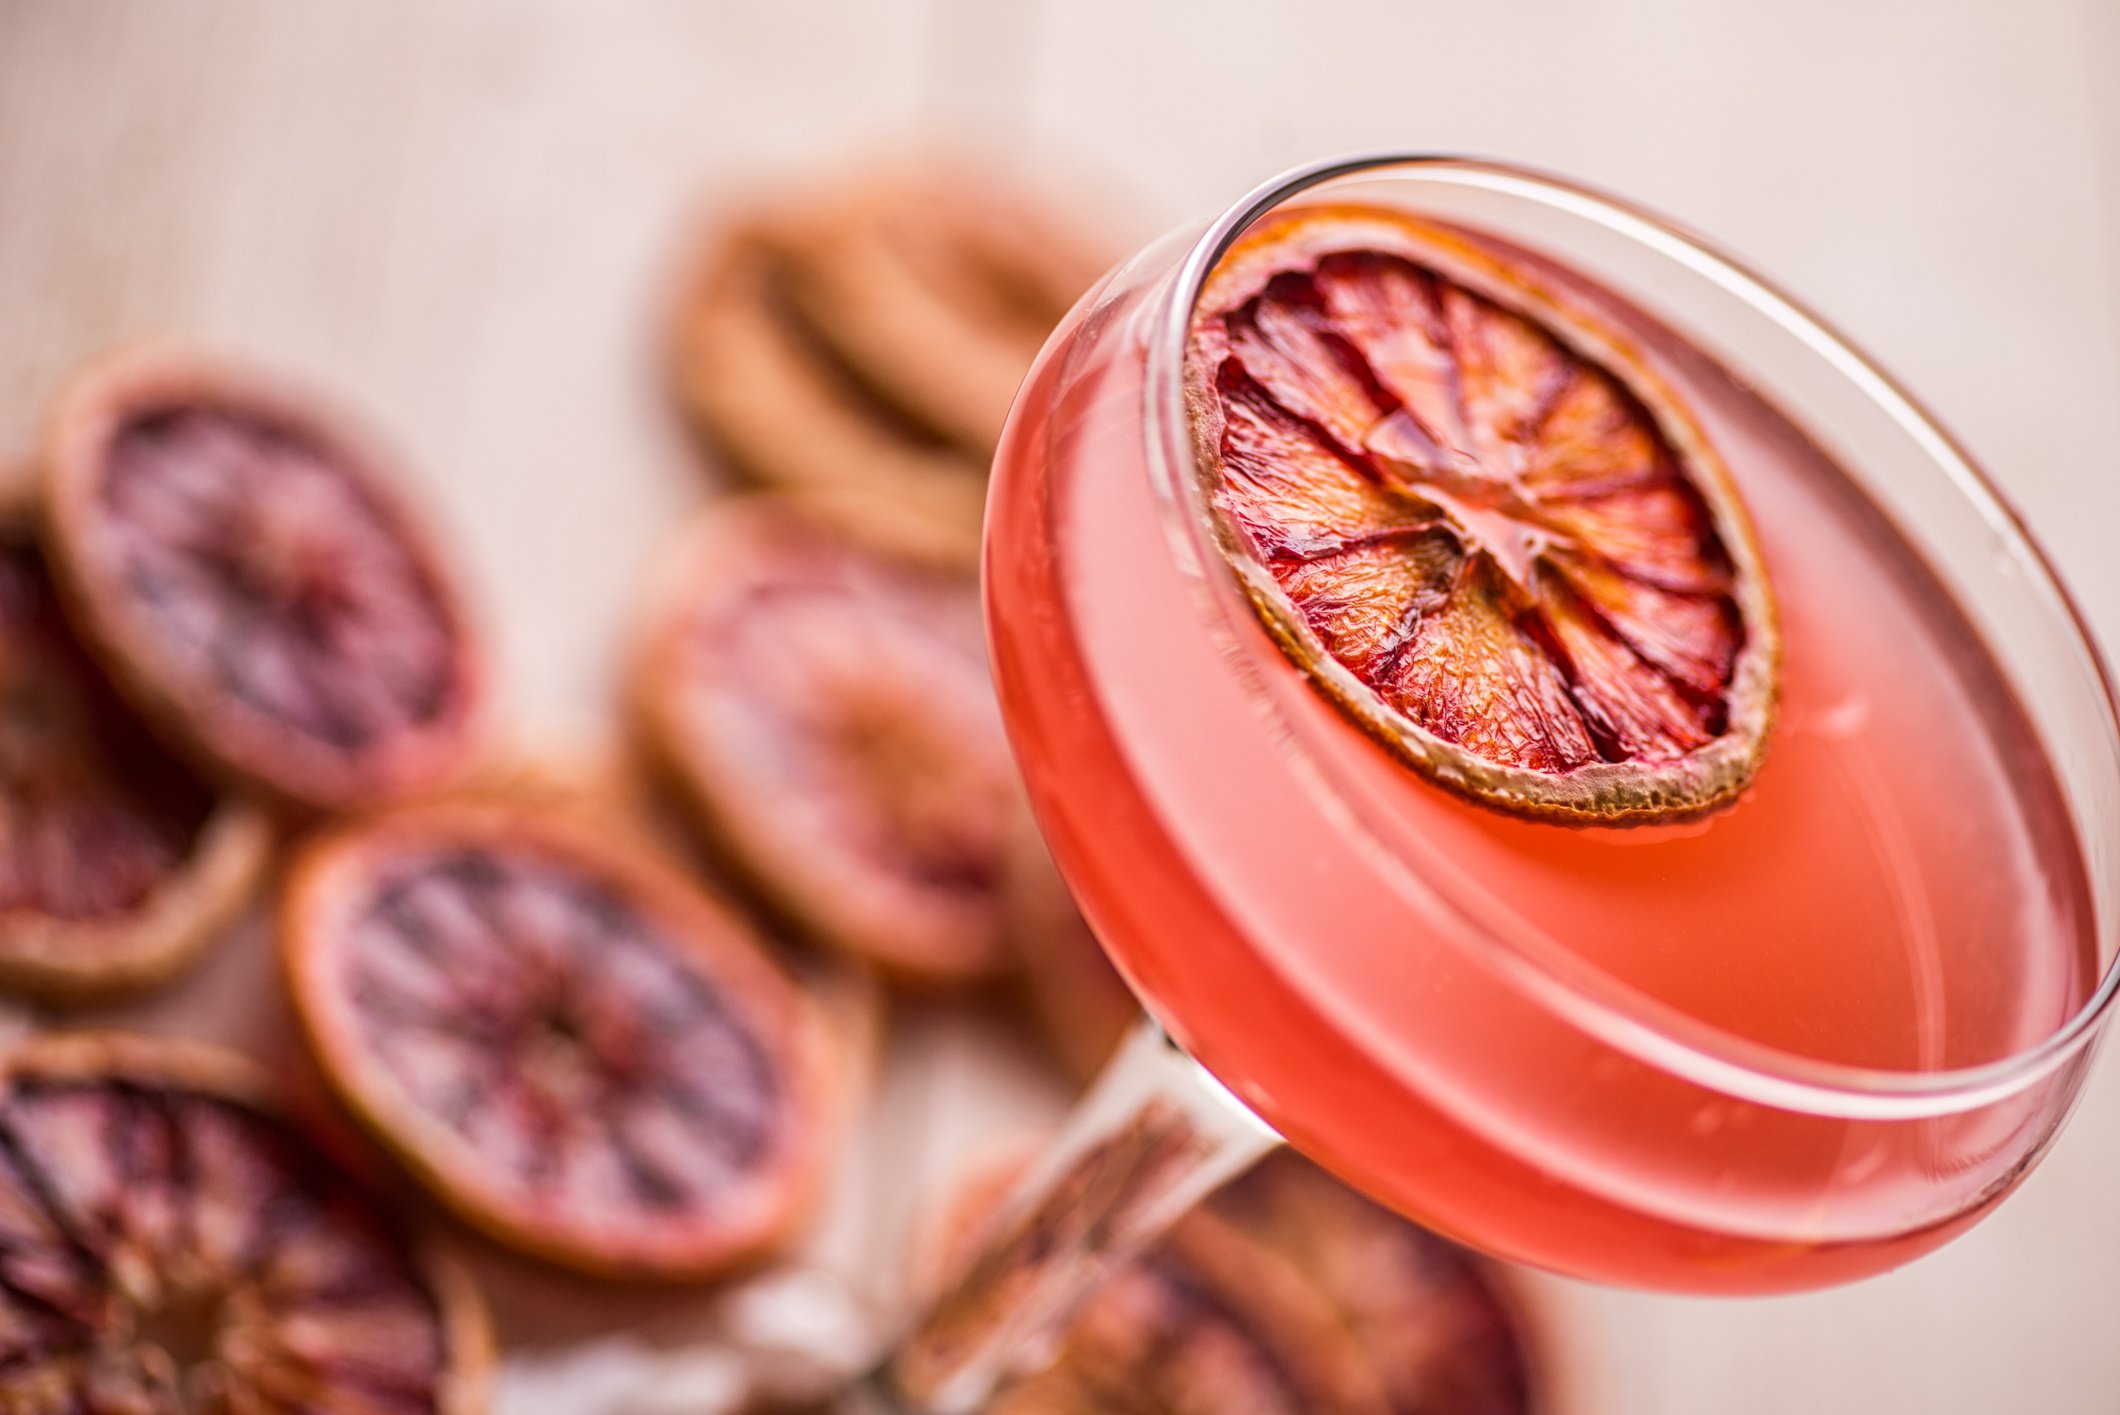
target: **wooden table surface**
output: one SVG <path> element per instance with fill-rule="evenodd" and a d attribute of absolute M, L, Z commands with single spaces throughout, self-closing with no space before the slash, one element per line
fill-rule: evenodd
<path fill-rule="evenodd" d="M 590 737 L 608 710 L 615 648 L 646 559 L 701 491 L 655 382 L 655 324 L 685 223 L 759 182 L 904 140 L 972 141 L 1027 166 L 1059 158 L 1127 192 L 1101 219 L 1133 236 L 1219 205 L 1273 171 L 1337 149 L 1404 147 L 1482 151 L 1548 165 L 1635 195 L 1720 236 L 1821 306 L 1945 413 L 2042 532 L 2109 644 L 2120 644 L 2120 458 L 2112 429 L 2120 382 L 2120 14 L 2104 0 L 1788 0 L 1773 6 L 1700 5 L 1696 0 L 1382 0 L 1274 7 L 1259 0 L 870 0 L 866 3 L 458 4 L 0 0 L 0 459 L 28 448 L 43 400 L 72 362 L 126 335 L 175 330 L 280 362 L 346 392 L 409 444 L 499 620 L 509 682 L 527 732 Z M 1580 1291 L 1606 1369 L 1608 1409 L 1629 1415 L 2120 1410 L 2120 1063 L 2109 1060 L 2057 1150 L 2015 1200 L 1956 1246 L 1893 1277 L 1802 1299 L 1713 1303 Z M 887 1267 L 908 1205 L 965 1149 L 1053 1114 L 1055 1090 L 999 1028 L 931 1009 L 896 1030 L 890 1073 L 819 1251 L 871 1273 Z M 539 1353 L 504 1387 L 504 1410 L 568 1415 L 611 1409 L 635 1371 L 624 1340 Z"/>

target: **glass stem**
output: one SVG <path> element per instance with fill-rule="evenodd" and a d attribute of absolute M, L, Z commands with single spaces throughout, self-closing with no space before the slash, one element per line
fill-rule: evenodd
<path fill-rule="evenodd" d="M 1130 1035 L 1075 1111 L 1060 1138 L 984 1224 L 970 1253 L 863 1385 L 868 1408 L 914 1415 L 972 1415 L 1013 1379 L 1051 1363 L 1059 1340 L 1090 1295 L 1119 1267 L 1168 1230 L 1190 1209 L 1280 1144 L 1280 1137 L 1145 1018 Z"/>

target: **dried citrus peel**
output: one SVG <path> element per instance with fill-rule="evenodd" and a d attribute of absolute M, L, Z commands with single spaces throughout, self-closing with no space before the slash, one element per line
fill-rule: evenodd
<path fill-rule="evenodd" d="M 1268 627 L 1326 694 L 1419 770 L 1478 801 L 1522 814 L 1611 823 L 1667 819 L 1712 808 L 1739 793 L 1759 766 L 1773 714 L 1779 648 L 1771 590 L 1745 512 L 1724 466 L 1675 395 L 1614 335 L 1481 246 L 1379 209 L 1316 206 L 1276 217 L 1241 240 L 1210 276 L 1195 308 L 1187 375 L 1200 465 L 1223 547 Z"/>

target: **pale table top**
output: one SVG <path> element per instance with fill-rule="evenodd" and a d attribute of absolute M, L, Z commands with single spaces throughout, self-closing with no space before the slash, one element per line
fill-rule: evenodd
<path fill-rule="evenodd" d="M 177 330 L 281 362 L 342 390 L 407 442 L 497 614 L 511 690 L 531 731 L 593 735 L 608 708 L 617 645 L 646 560 L 701 489 L 659 397 L 652 335 L 685 222 L 762 180 L 904 139 L 941 137 L 1073 160 L 1133 197 L 1105 218 L 1124 234 L 1206 211 L 1280 168 L 1335 150 L 1406 146 L 1506 154 L 1627 191 L 1729 241 L 1826 310 L 1945 413 L 2043 533 L 2108 643 L 2120 642 L 2120 478 L 2111 426 L 2120 378 L 2120 17 L 2097 0 L 2021 0 L 2005 5 L 1804 0 L 1753 8 L 1655 0 L 1267 4 L 1260 0 L 876 0 L 847 4 L 401 5 L 0 0 L 0 459 L 27 448 L 42 400 L 73 361 L 127 334 Z M 2004 1211 L 1947 1251 L 1890 1278 L 1803 1299 L 1714 1303 L 1577 1291 L 1605 1355 L 1609 1409 L 1635 1415 L 2120 1410 L 2120 1079 L 2109 1062 L 2054 1155 Z M 931 1009 L 898 1029 L 888 1080 L 819 1250 L 854 1267 L 887 1268 L 906 1207 L 966 1149 L 1049 1119 L 1056 1095 L 1002 1030 Z M 505 1387 L 505 1411 L 588 1415 L 626 1384 L 626 1360 L 601 1346 L 570 1365 L 551 1352 Z"/>

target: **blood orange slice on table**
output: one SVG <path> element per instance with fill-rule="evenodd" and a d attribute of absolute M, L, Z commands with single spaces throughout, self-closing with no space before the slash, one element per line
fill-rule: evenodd
<path fill-rule="evenodd" d="M 234 780 L 310 808 L 351 810 L 434 788 L 460 772 L 478 744 L 485 668 L 461 598 L 427 535 L 389 483 L 386 458 L 311 401 L 274 383 L 179 350 L 135 351 L 89 370 L 62 395 L 46 449 L 47 497 L 54 565 L 81 635 L 157 729 L 204 764 Z"/>
<path fill-rule="evenodd" d="M 1293 1152 L 1282 1152 L 1228 1186 L 1142 1255 L 1121 1268 L 1053 1347 L 1051 1364 L 1004 1391 L 988 1408 L 1016 1415 L 1122 1411 L 1137 1415 L 1295 1411 L 1313 1415 L 1531 1415 L 1557 1408 L 1550 1390 L 1551 1329 L 1537 1322 L 1498 1267 L 1371 1203 Z M 921 1254 L 924 1280 L 948 1273 L 1005 1194 L 1018 1166 L 990 1164 L 954 1193 Z M 1035 1263 L 1051 1248 L 1050 1236 L 1026 1242 L 1022 1251 Z"/>
<path fill-rule="evenodd" d="M 1291 1262 L 1340 1312 L 1381 1378 L 1392 1415 L 1525 1415 L 1547 1409 L 1541 1343 L 1549 1334 L 1508 1288 L 1501 1269 L 1371 1202 L 1292 1151 L 1281 1151 L 1222 1191 L 1211 1202 L 1216 1213 Z"/>
<path fill-rule="evenodd" d="M 864 175 L 847 190 L 810 203 L 788 226 L 789 295 L 821 342 L 878 393 L 919 423 L 986 460 L 990 458 L 1018 386 L 1054 327 L 1111 262 L 1095 240 L 1062 213 L 994 171 L 926 165 Z"/>
<path fill-rule="evenodd" d="M 253 896 L 269 857 L 272 837 L 263 811 L 240 796 L 215 789 L 163 752 L 113 694 L 60 617 L 49 573 L 25 508 L 0 505 L 0 986 L 54 1001 L 89 1001 L 154 984 L 184 965 L 228 926 Z"/>
<path fill-rule="evenodd" d="M 673 314 L 670 371 L 683 410 L 726 469 L 775 490 L 857 540 L 940 567 L 967 570 L 975 566 L 988 467 L 1011 399 L 1048 333 L 1108 262 L 1071 222 L 997 173 L 922 163 L 868 168 L 843 180 L 792 192 L 714 233 Z"/>
<path fill-rule="evenodd" d="M 1547 288 L 1525 264 L 1384 209 L 1328 206 L 1286 212 L 1243 237 L 1208 278 L 1195 310 L 1186 369 L 1199 464 L 1224 548 L 1268 627 L 1302 669 L 1365 728 L 1430 777 L 1483 803 L 1531 815 L 1612 823 L 1675 818 L 1722 804 L 1744 789 L 1762 759 L 1774 713 L 1779 655 L 1773 596 L 1746 512 L 1727 470 L 1683 404 L 1615 333 Z"/>
<path fill-rule="evenodd" d="M 725 500 L 707 512 L 683 541 L 655 595 L 635 672 L 635 707 L 644 746 L 713 846 L 776 910 L 819 941 L 910 982 L 953 985 L 992 975 L 1008 963 L 997 898 L 1016 781 L 988 676 L 975 589 L 968 583 L 870 554 L 775 503 Z"/>
<path fill-rule="evenodd" d="M 258 1415 L 469 1415 L 483 1408 L 491 1355 L 483 1306 L 455 1268 L 423 1257 L 282 1114 L 263 1075 L 234 1055 L 192 1044 L 79 1035 L 35 1040 L 0 1055 L 0 1407 L 9 1411 L 254 1412 Z"/>
<path fill-rule="evenodd" d="M 1286 1257 L 1208 1207 L 1189 1214 L 1154 1246 L 1113 1273 L 1047 1353 L 1050 1363 L 1003 1388 L 983 1408 L 997 1415 L 1393 1415 L 1376 1365 L 1327 1295 Z M 947 1274 L 966 1252 L 1022 1167 L 1016 1164 L 987 1165 L 951 1195 L 922 1253 L 921 1281 Z M 1458 1415 L 1452 1407 L 1437 1406 L 1434 1415 Z"/>
<path fill-rule="evenodd" d="M 296 863 L 282 905 L 282 941 L 297 1013 L 328 1080 L 357 1116 L 463 1219 L 509 1245 L 594 1275 L 672 1280 L 702 1277 L 761 1254 L 785 1237 L 806 1211 L 826 1156 L 830 1069 L 816 1012 L 741 922 L 624 827 L 579 813 L 464 800 L 404 808 L 312 843 Z"/>
<path fill-rule="evenodd" d="M 1284 1259 L 1208 1212 L 1188 1216 L 1156 1249 L 1119 1271 L 1076 1320 L 1054 1365 L 1001 1394 L 992 1407 L 998 1415 L 1103 1415 L 1109 1411 L 1139 1415 L 1217 1415 L 1238 1410 L 1267 1415 L 1388 1415 L 1377 1373 L 1328 1301 Z"/>
<path fill-rule="evenodd" d="M 986 476 L 985 460 L 911 421 L 839 363 L 793 310 L 788 294 L 787 241 L 773 222 L 761 222 L 721 233 L 675 320 L 672 363 L 676 390 L 693 423 L 729 470 L 803 504 L 806 510 L 866 543 L 943 568 L 967 570 L 976 564 Z"/>

